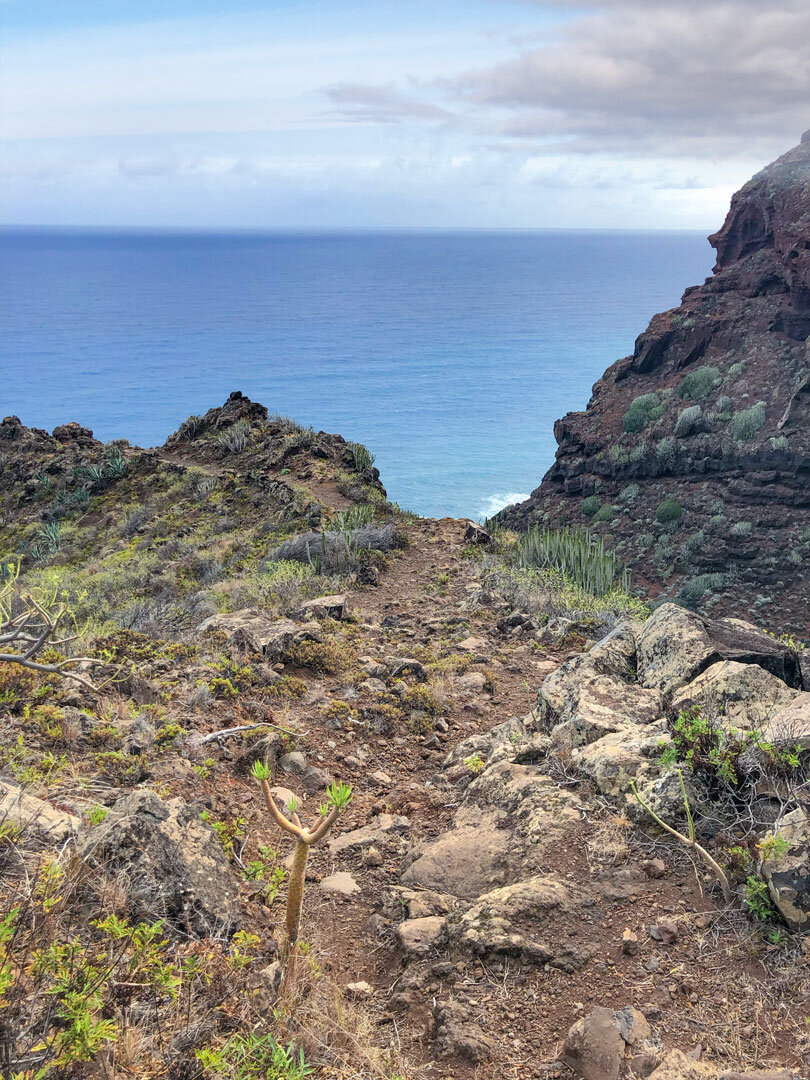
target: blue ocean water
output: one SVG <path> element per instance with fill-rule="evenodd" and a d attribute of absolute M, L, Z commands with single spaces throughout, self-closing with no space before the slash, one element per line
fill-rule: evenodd
<path fill-rule="evenodd" d="M 0 234 L 0 335 L 3 414 L 15 413 L 28 425 L 49 428 L 75 418 L 104 440 L 123 436 L 142 446 L 159 444 L 188 415 L 221 403 L 234 388 L 306 424 L 365 442 L 374 453 L 390 498 L 422 514 L 482 517 L 536 487 L 554 457 L 553 421 L 570 409 L 584 408 L 593 383 L 612 361 L 628 353 L 653 313 L 676 305 L 685 286 L 702 281 L 714 259 L 702 234 L 568 231 L 511 232 L 189 233 L 7 229 Z"/>

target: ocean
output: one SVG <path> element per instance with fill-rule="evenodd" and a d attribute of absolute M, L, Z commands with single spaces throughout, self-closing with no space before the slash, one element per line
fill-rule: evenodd
<path fill-rule="evenodd" d="M 363 442 L 373 451 L 391 500 L 422 515 L 483 517 L 531 492 L 554 459 L 553 421 L 569 410 L 585 408 L 592 385 L 610 363 L 632 351 L 634 340 L 655 312 L 677 305 L 684 287 L 704 280 L 714 256 L 702 233 L 590 231 L 430 231 L 182 233 L 127 230 L 8 229 L 0 231 L 0 344 L 3 368 L 2 411 L 39 428 L 77 419 L 104 441 L 121 437 L 143 446 L 160 444 L 189 413 L 204 412 L 237 390 L 302 423 Z"/>

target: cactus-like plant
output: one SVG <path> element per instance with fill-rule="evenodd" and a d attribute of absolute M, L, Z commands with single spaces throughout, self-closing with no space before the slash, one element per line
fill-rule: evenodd
<path fill-rule="evenodd" d="M 352 786 L 340 782 L 333 782 L 326 794 L 326 802 L 319 806 L 320 820 L 310 828 L 303 826 L 297 813 L 297 801 L 291 799 L 287 805 L 289 819 L 281 810 L 273 797 L 270 786 L 270 770 L 262 761 L 255 761 L 252 767 L 252 774 L 260 783 L 267 808 L 281 829 L 294 837 L 296 842 L 292 867 L 289 878 L 285 926 L 286 937 L 283 955 L 284 960 L 293 966 L 301 919 L 306 869 L 310 848 L 326 837 L 343 809 L 348 805 L 352 797 Z"/>

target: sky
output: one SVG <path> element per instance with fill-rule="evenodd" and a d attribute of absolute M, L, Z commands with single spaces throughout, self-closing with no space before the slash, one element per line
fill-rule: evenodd
<path fill-rule="evenodd" d="M 804 0 L 346 0 L 0 0 L 0 220 L 8 224 L 95 225 L 232 228 L 440 227 L 714 229 L 721 223 L 731 194 L 755 171 L 796 143 L 810 124 L 810 2 Z"/>

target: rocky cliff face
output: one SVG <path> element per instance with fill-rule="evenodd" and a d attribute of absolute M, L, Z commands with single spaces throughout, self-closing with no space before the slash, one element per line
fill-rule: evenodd
<path fill-rule="evenodd" d="M 687 289 L 680 307 L 655 316 L 636 344 L 634 354 L 616 362 L 598 381 L 585 411 L 569 413 L 554 426 L 558 447 L 555 463 L 527 501 L 503 512 L 501 521 L 511 527 L 570 524 L 590 525 L 606 535 L 634 571 L 636 583 L 695 607 L 763 617 L 792 631 L 810 632 L 808 561 L 810 555 L 810 131 L 797 146 L 754 177 L 734 196 L 723 228 L 708 239 L 718 254 L 713 274 L 703 285 Z"/>

